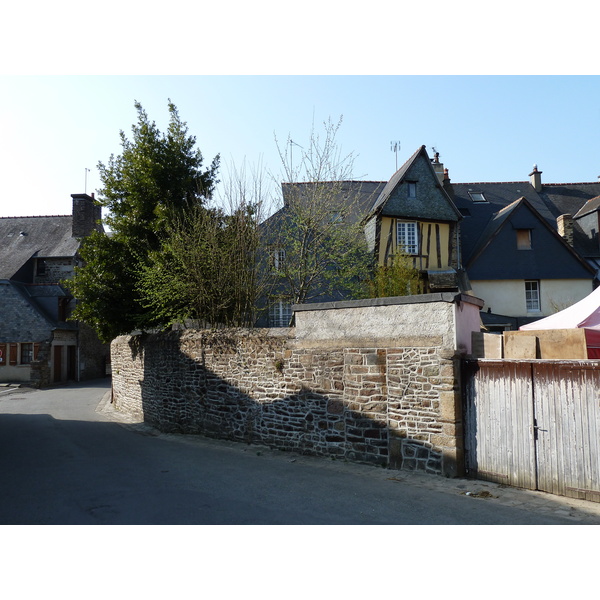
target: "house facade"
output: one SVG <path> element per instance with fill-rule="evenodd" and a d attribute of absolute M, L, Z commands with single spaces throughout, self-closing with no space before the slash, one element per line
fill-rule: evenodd
<path fill-rule="evenodd" d="M 24 382 L 42 386 L 61 382 L 94 378 L 104 376 L 109 347 L 100 343 L 93 331 L 83 324 L 68 320 L 76 301 L 62 282 L 69 279 L 80 262 L 78 251 L 82 238 L 100 227 L 100 207 L 95 205 L 93 197 L 86 194 L 72 194 L 73 213 L 67 216 L 0 217 L 0 353 L 0 382 Z"/>
<path fill-rule="evenodd" d="M 337 181 L 331 184 L 339 193 L 341 202 L 355 197 L 353 218 L 362 221 L 368 246 L 377 265 L 387 265 L 399 253 L 406 255 L 420 274 L 422 292 L 458 291 L 481 298 L 486 303 L 481 312 L 482 325 L 490 331 L 512 330 L 565 308 L 589 294 L 600 280 L 600 181 L 583 183 L 543 183 L 541 171 L 535 165 L 527 180 L 507 182 L 453 183 L 437 152 L 431 159 L 423 145 L 385 182 Z M 272 297 L 268 317 L 260 324 L 274 326 L 289 324 L 291 305 L 285 298 Z M 284 199 L 310 184 L 282 184 Z M 285 248 L 276 248 L 275 266 L 285 260 Z M 276 220 L 284 217 L 286 205 L 269 222 L 276 228 Z M 323 301 L 341 299 L 323 297 Z"/>
<path fill-rule="evenodd" d="M 458 289 L 462 267 L 460 259 L 459 226 L 462 217 L 444 187 L 444 171 L 437 155 L 431 161 L 423 145 L 389 180 L 363 219 L 368 248 L 372 251 L 376 264 L 384 266 L 390 264 L 394 256 L 401 254 L 409 258 L 413 267 L 419 271 L 422 283 L 422 291 L 426 293 Z"/>
<path fill-rule="evenodd" d="M 600 261 L 598 238 L 598 214 L 600 182 L 564 184 L 543 184 L 541 171 L 535 165 L 527 181 L 462 183 L 448 185 L 454 203 L 463 215 L 461 223 L 461 251 L 472 294 L 486 301 L 481 313 L 483 325 L 490 331 L 510 330 L 554 313 L 580 300 L 591 292 L 597 284 Z"/>

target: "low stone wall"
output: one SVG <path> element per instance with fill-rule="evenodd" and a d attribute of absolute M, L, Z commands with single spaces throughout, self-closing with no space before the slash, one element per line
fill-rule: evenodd
<path fill-rule="evenodd" d="M 123 336 L 114 340 L 111 348 L 113 376 L 113 399 L 117 409 L 140 416 L 161 430 L 200 434 L 299 452 L 452 476 L 462 473 L 462 422 L 458 375 L 460 358 L 456 347 L 455 310 L 466 307 L 478 314 L 479 305 L 461 296 L 435 294 L 420 302 L 389 298 L 387 304 L 349 303 L 296 307 L 296 328 L 284 329 L 177 331 L 153 335 Z"/>

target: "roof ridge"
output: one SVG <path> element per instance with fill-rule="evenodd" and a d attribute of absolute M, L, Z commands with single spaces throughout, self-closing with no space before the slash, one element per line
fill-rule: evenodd
<path fill-rule="evenodd" d="M 0 219 L 21 219 L 26 218 L 24 219 L 34 218 L 65 217 L 72 217 L 72 215 L 24 215 L 22 216 L 8 216 L 0 217 Z"/>
<path fill-rule="evenodd" d="M 529 184 L 530 182 L 526 180 L 522 180 L 518 181 L 499 181 L 485 182 L 481 181 L 477 182 L 463 182 L 453 183 L 450 185 L 474 185 L 497 184 L 505 184 L 509 183 L 514 184 Z M 548 184 L 543 184 L 546 185 Z"/>

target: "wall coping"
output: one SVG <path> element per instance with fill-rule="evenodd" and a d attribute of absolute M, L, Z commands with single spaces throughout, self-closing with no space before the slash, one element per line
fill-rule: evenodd
<path fill-rule="evenodd" d="M 465 303 L 473 304 L 482 308 L 484 305 L 484 301 L 476 297 L 465 294 L 452 292 L 435 293 L 405 296 L 386 297 L 357 300 L 350 300 L 318 303 L 296 304 L 292 305 L 292 312 L 328 310 L 346 308 L 354 308 L 395 305 L 443 302 L 456 304 Z"/>

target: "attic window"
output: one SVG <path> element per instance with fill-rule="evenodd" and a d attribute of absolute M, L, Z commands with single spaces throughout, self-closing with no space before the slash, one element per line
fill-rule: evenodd
<path fill-rule="evenodd" d="M 531 241 L 531 229 L 516 229 L 517 241 L 517 246 L 518 250 L 531 250 L 532 246 Z"/>
<path fill-rule="evenodd" d="M 465 217 L 470 217 L 471 215 L 470 210 L 467 208 L 459 208 L 460 213 Z"/>
<path fill-rule="evenodd" d="M 416 182 L 407 182 L 407 197 L 410 198 L 416 198 Z"/>
<path fill-rule="evenodd" d="M 474 203 L 483 203 L 488 202 L 483 193 L 481 192 L 474 192 L 468 191 L 469 195 Z"/>

